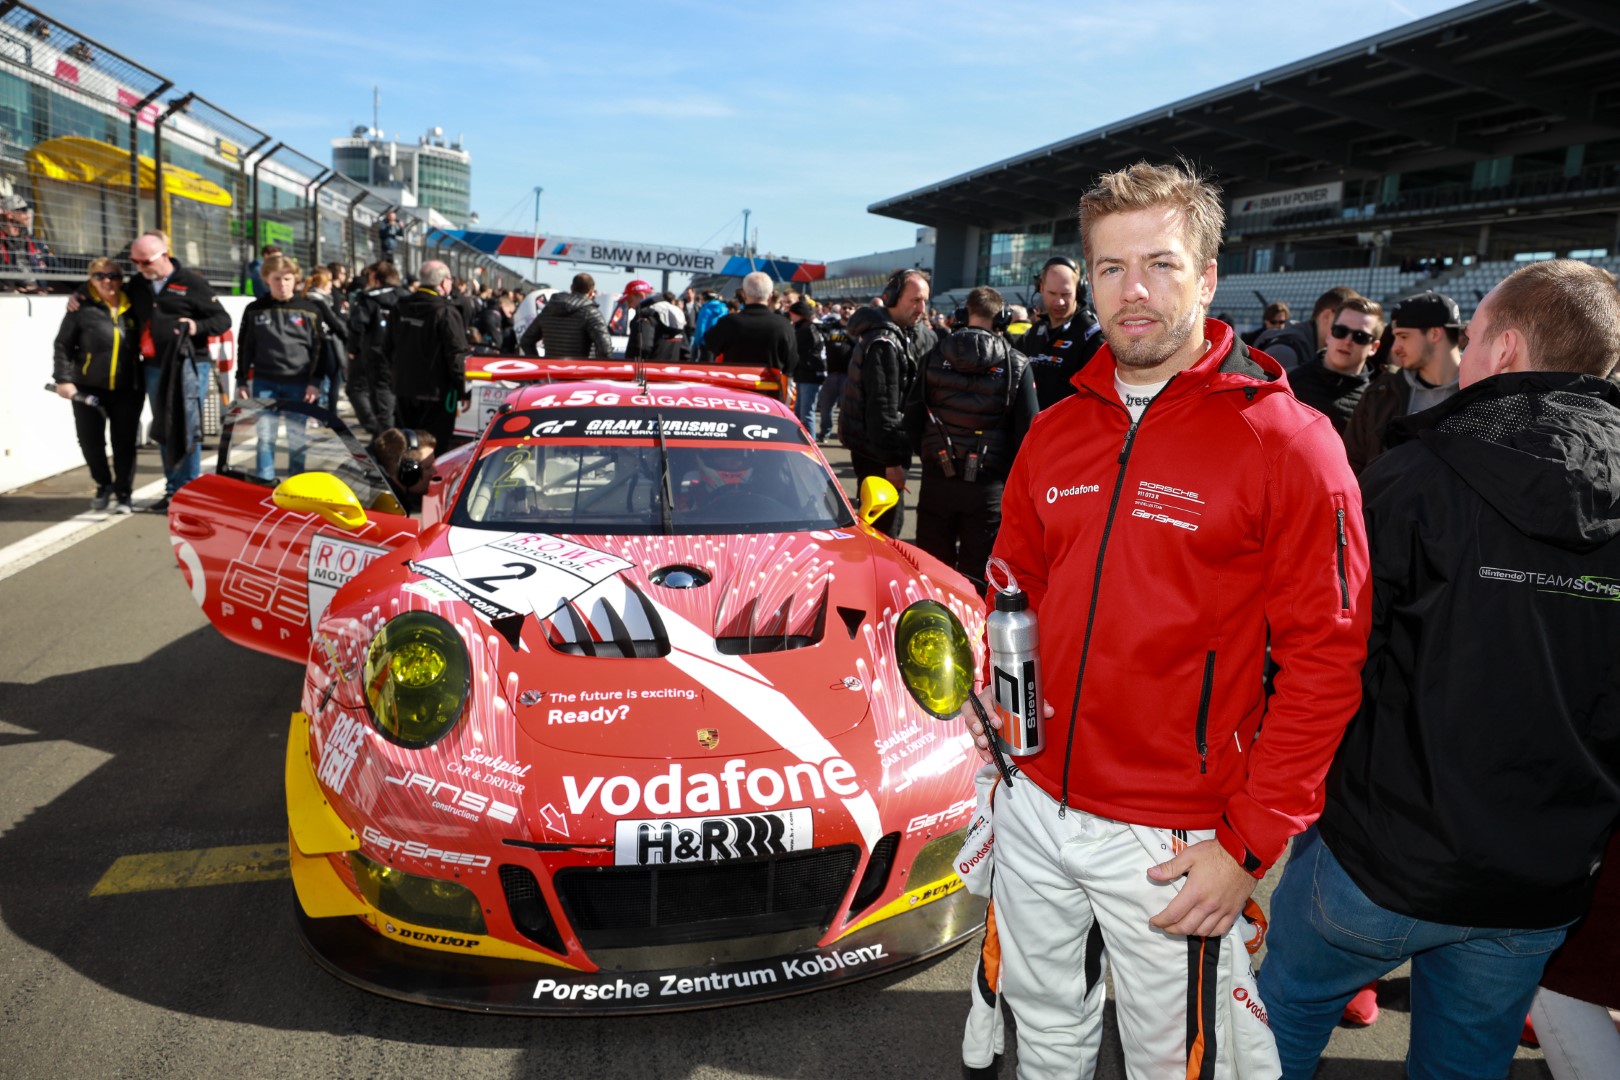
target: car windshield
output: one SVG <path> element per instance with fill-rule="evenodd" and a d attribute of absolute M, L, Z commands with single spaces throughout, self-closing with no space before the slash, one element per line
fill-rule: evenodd
<path fill-rule="evenodd" d="M 801 531 L 849 527 L 854 521 L 835 479 L 811 448 L 801 427 L 786 418 L 688 408 L 548 409 L 517 412 L 498 419 L 483 452 L 463 487 L 451 523 L 484 528 L 623 534 L 740 534 Z"/>

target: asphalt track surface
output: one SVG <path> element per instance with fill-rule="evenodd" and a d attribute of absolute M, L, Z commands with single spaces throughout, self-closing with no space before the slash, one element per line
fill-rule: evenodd
<path fill-rule="evenodd" d="M 0 918 L 0 1080 L 67 1080 L 115 1078 L 594 1077 L 803 1080 L 956 1076 L 974 948 L 963 948 L 908 971 L 809 995 L 728 1009 L 627 1019 L 534 1020 L 473 1015 L 404 1004 L 354 989 L 318 969 L 296 940 L 291 883 L 277 872 L 262 872 L 286 837 L 282 792 L 284 740 L 301 679 L 299 667 L 230 645 L 207 627 L 175 568 L 163 516 L 143 514 L 84 530 L 79 542 L 16 559 L 17 545 L 85 511 L 90 485 L 81 469 L 0 497 Z M 1395 1080 L 1403 1075 L 1409 987 L 1403 970 L 1381 984 L 1382 1019 L 1370 1029 L 1336 1031 L 1319 1076 L 1324 1080 Z M 213 883 L 91 895 L 119 858 L 230 847 L 259 851 Z M 1125 1076 L 1110 1004 L 1099 1080 Z M 1516 1080 L 1549 1076 L 1538 1053 L 1522 1049 L 1510 1075 Z M 157 477 L 155 452 L 143 449 L 137 488 Z M 827 451 L 853 486 L 845 455 Z M 1011 1034 L 1002 1076 L 1014 1076 Z M 1265 903 L 1275 871 L 1258 893 Z"/>

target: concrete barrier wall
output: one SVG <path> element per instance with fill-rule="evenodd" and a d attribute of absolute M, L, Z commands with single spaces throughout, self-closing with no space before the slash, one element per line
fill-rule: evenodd
<path fill-rule="evenodd" d="M 42 389 L 52 376 L 53 345 L 65 312 L 66 297 L 0 295 L 0 494 L 83 465 L 83 459 L 76 440 L 70 404 Z M 220 298 L 237 326 L 250 297 L 228 296 Z"/>

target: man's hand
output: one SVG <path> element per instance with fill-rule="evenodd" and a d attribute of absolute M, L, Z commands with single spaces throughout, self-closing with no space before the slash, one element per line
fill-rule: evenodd
<path fill-rule="evenodd" d="M 236 392 L 237 399 L 244 400 L 250 396 L 247 382 L 243 381 L 238 384 Z"/>
<path fill-rule="evenodd" d="M 184 325 L 187 329 L 188 336 L 195 336 L 197 332 L 197 325 L 194 320 L 188 317 L 180 317 L 177 322 Z"/>
<path fill-rule="evenodd" d="M 906 482 L 907 476 L 907 470 L 900 466 L 890 466 L 885 468 L 885 477 L 900 491 L 908 490 Z"/>
<path fill-rule="evenodd" d="M 80 294 L 75 291 L 69 295 L 66 305 L 67 314 L 75 312 L 80 308 L 81 304 Z"/>
<path fill-rule="evenodd" d="M 1150 920 L 1150 925 L 1171 934 L 1213 937 L 1226 934 L 1259 882 L 1239 865 L 1216 840 L 1210 839 L 1192 845 L 1169 861 L 1150 868 L 1148 874 L 1153 881 L 1167 883 L 1185 875 L 1186 881 L 1181 890 L 1165 909 Z"/>
<path fill-rule="evenodd" d="M 965 724 L 983 761 L 987 763 L 995 763 L 990 750 L 990 738 L 972 705 L 968 702 L 959 712 L 959 716 Z M 993 688 L 987 687 L 978 692 L 977 696 L 990 720 L 990 726 L 998 732 L 1002 724 L 995 710 Z M 1055 708 L 1043 698 L 1043 717 L 1049 721 L 1055 714 Z"/>
<path fill-rule="evenodd" d="M 55 386 L 55 391 L 57 395 L 67 400 L 71 400 L 77 391 L 75 384 L 58 382 Z"/>
<path fill-rule="evenodd" d="M 305 403 L 313 404 L 319 401 L 320 391 L 319 385 L 307 385 L 304 395 L 304 399 Z"/>

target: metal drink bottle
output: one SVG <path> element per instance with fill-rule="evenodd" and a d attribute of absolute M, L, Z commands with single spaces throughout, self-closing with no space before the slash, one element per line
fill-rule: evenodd
<path fill-rule="evenodd" d="M 997 739 L 1008 756 L 1019 757 L 1035 754 L 1044 746 L 1038 633 L 1035 616 L 1028 608 L 1028 598 L 1008 573 L 1005 586 L 995 589 L 993 609 L 986 619 L 991 681 L 994 693 L 994 709 L 1002 724 Z"/>

